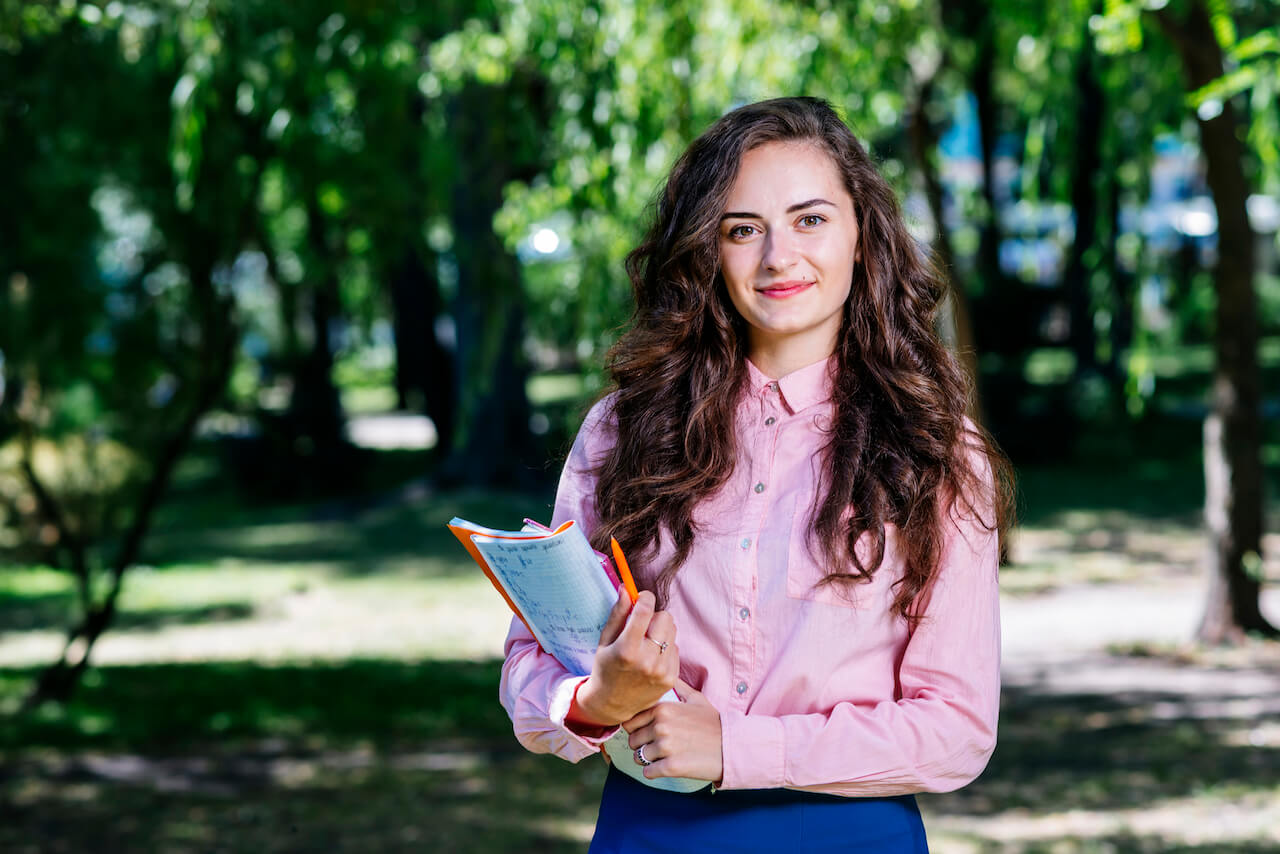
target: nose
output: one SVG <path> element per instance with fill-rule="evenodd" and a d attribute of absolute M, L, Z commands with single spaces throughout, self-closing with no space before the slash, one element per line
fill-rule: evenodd
<path fill-rule="evenodd" d="M 771 273 L 778 273 L 790 268 L 796 263 L 798 251 L 785 230 L 771 230 L 767 233 L 764 243 L 763 256 L 761 260 L 762 266 Z"/>

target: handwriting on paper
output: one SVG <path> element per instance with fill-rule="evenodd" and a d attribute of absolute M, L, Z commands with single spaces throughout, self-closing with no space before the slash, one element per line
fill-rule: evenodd
<path fill-rule="evenodd" d="M 579 675 L 589 674 L 601 631 L 616 598 L 614 587 L 579 527 L 573 524 L 561 532 L 544 538 L 522 540 L 473 537 L 475 544 L 512 599 L 519 603 L 524 617 L 541 646 L 571 671 Z"/>

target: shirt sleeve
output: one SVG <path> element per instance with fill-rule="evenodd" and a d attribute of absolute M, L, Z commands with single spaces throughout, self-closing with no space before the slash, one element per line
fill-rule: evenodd
<path fill-rule="evenodd" d="M 900 699 L 869 705 L 839 703 L 827 713 L 771 716 L 730 711 L 722 714 L 724 788 L 792 787 L 850 796 L 881 796 L 954 790 L 974 780 L 985 767 L 995 747 L 1000 688 L 1000 637 L 998 591 L 999 535 L 960 502 L 947 514 L 940 568 L 921 620 L 908 642 L 899 667 Z M 995 525 L 990 508 L 980 508 L 982 517 Z"/>
<path fill-rule="evenodd" d="M 505 654 L 499 691 L 500 700 L 511 719 L 516 737 L 525 748 L 536 753 L 552 753 L 574 763 L 600 750 L 599 746 L 615 732 L 616 728 L 579 733 L 565 724 L 575 691 L 587 677 L 571 675 L 554 657 L 542 650 L 522 621 L 513 617 L 505 645 Z M 597 523 L 594 507 L 595 478 L 592 469 L 614 441 L 615 429 L 608 416 L 610 397 L 596 404 L 588 414 L 576 438 L 562 471 L 550 526 L 554 528 L 571 519 L 576 521 L 588 535 Z"/>

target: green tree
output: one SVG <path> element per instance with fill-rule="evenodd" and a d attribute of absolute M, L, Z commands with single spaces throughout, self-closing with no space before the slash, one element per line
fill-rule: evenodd
<path fill-rule="evenodd" d="M 25 162 L 8 189 L 15 221 L 3 231 L 14 236 L 0 255 L 0 275 L 9 284 L 4 304 L 6 396 L 2 413 L 8 444 L 7 501 L 11 521 L 35 527 L 42 558 L 75 576 L 78 609 L 61 656 L 41 675 L 30 701 L 66 697 L 87 665 L 94 643 L 111 623 L 125 573 L 137 560 L 152 517 L 202 416 L 219 401 L 231 369 L 236 337 L 233 302 L 222 275 L 233 256 L 261 174 L 240 162 L 242 125 L 229 121 L 221 138 L 207 141 L 193 162 L 191 147 L 170 144 L 170 131 L 181 142 L 208 119 L 217 105 L 184 98 L 174 31 L 163 36 L 171 50 L 120 55 L 119 39 L 143 36 L 91 7 L 81 9 L 31 9 L 20 38 L 0 53 L 0 78 L 7 80 L 0 142 Z M 105 94 L 101 99 L 84 99 L 86 90 Z"/>
<path fill-rule="evenodd" d="M 481 24 L 463 27 L 433 45 L 430 78 L 445 92 L 458 92 L 471 80 L 504 80 L 518 68 L 534 68 L 548 83 L 551 110 L 542 143 L 547 167 L 538 175 L 508 186 L 497 224 L 511 247 L 521 244 L 536 227 L 566 215 L 563 231 L 573 258 L 559 282 L 573 322 L 568 329 L 539 302 L 530 306 L 532 334 L 565 347 L 584 364 L 597 364 L 624 319 L 630 295 L 622 261 L 641 233 L 648 206 L 676 155 L 708 124 L 736 104 L 799 91 L 831 99 L 871 144 L 886 143 L 885 169 L 893 181 L 905 182 L 903 157 L 893 149 L 905 103 L 899 88 L 910 72 L 906 53 L 929 21 L 913 3 L 896 7 L 870 2 L 844 4 L 658 3 L 647 0 L 579 0 L 568 2 L 496 3 L 497 32 Z"/>
<path fill-rule="evenodd" d="M 1256 237 L 1250 223 L 1246 204 L 1250 193 L 1247 156 L 1238 134 L 1242 121 L 1231 98 L 1226 97 L 1217 112 L 1202 98 L 1195 113 L 1218 222 L 1218 259 L 1214 276 L 1217 299 L 1214 328 L 1215 364 L 1211 389 L 1211 411 L 1205 426 L 1206 519 L 1211 543 L 1208 598 L 1198 633 L 1203 641 L 1220 643 L 1239 640 L 1245 631 L 1280 637 L 1280 631 L 1266 620 L 1259 609 L 1263 493 L 1261 455 L 1261 379 L 1258 361 L 1258 330 L 1256 285 Z M 1156 22 L 1181 56 L 1188 92 L 1198 93 L 1226 75 L 1225 51 L 1236 46 L 1236 28 L 1226 4 L 1215 4 L 1213 10 L 1202 0 L 1193 0 L 1184 11 L 1165 7 L 1154 12 Z"/>
<path fill-rule="evenodd" d="M 404 6 L 387 13 L 366 4 L 289 6 L 252 2 L 178 6 L 6 5 L 0 25 L 0 152 L 25 166 L 1 176 L 9 203 L 0 217 L 0 387 L 0 523 L 19 534 L 24 557 L 68 569 L 77 579 L 78 607 L 63 655 L 42 677 L 32 700 L 66 696 L 87 664 L 94 644 L 111 623 L 126 572 L 138 560 L 154 513 L 203 416 L 222 402 L 237 359 L 248 382 L 239 384 L 242 399 L 254 400 L 252 355 L 237 350 L 244 325 L 276 342 L 276 363 L 292 381 L 291 422 L 285 425 L 288 456 L 316 471 L 315 453 L 342 454 L 342 412 L 333 378 L 334 329 L 349 320 L 357 326 L 386 311 L 377 277 L 419 256 L 421 280 L 432 272 L 422 232 L 447 192 L 417 193 L 441 183 L 441 159 L 421 143 L 430 107 L 420 90 L 422 50 L 476 4 Z M 266 260 L 265 282 L 276 289 L 277 317 L 262 318 L 236 304 L 262 305 L 261 289 L 245 273 L 256 256 Z"/>
<path fill-rule="evenodd" d="M 1197 636 L 1209 643 L 1237 642 L 1250 632 L 1274 637 L 1280 633 L 1262 614 L 1259 607 L 1263 495 L 1261 453 L 1261 409 L 1255 257 L 1256 239 L 1246 208 L 1256 164 L 1241 138 L 1276 142 L 1273 92 L 1276 84 L 1276 28 L 1263 29 L 1276 20 L 1277 6 L 1268 2 L 1242 4 L 1237 11 L 1225 3 L 1191 0 L 1173 4 L 1113 4 L 1102 32 L 1112 50 L 1137 49 L 1147 29 L 1158 31 L 1174 49 L 1181 63 L 1188 106 L 1193 109 L 1217 217 L 1218 253 L 1213 275 L 1216 298 L 1213 329 L 1214 363 L 1209 412 L 1204 429 L 1205 515 L 1210 541 L 1208 594 Z M 1264 142 L 1259 151 L 1274 183 L 1276 155 Z M 1250 110 L 1241 95 L 1255 89 L 1265 97 Z M 1228 75 L 1228 59 L 1246 66 Z M 1239 38 L 1241 23 L 1251 30 L 1247 39 Z"/>

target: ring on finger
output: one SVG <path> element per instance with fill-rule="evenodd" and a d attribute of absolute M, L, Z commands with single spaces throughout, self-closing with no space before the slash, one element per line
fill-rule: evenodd
<path fill-rule="evenodd" d="M 647 745 L 642 745 L 635 750 L 634 754 L 636 762 L 643 766 L 648 766 L 653 763 L 644 756 L 644 747 Z"/>
<path fill-rule="evenodd" d="M 659 647 L 659 652 L 660 654 L 664 653 L 669 644 L 665 641 L 660 642 L 646 635 L 645 639 Z"/>

